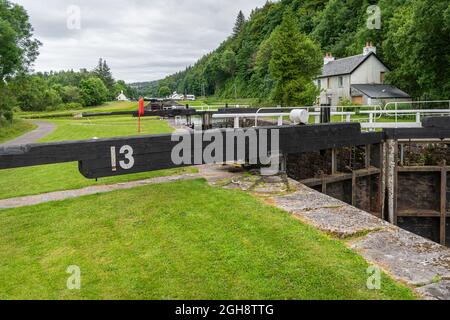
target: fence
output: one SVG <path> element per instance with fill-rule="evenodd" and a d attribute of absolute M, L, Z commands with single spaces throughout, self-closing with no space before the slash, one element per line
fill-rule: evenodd
<path fill-rule="evenodd" d="M 261 108 L 252 113 L 244 113 L 214 114 L 212 118 L 221 119 L 234 119 L 235 128 L 239 128 L 239 123 L 241 119 L 255 119 L 255 127 L 258 127 L 258 120 L 262 118 L 277 118 L 279 125 L 283 125 L 283 119 L 288 118 L 292 110 L 300 109 L 307 110 L 313 119 L 312 123 L 320 123 L 320 119 L 321 111 L 325 108 L 330 108 L 332 117 L 331 122 L 356 122 L 361 123 L 362 129 L 372 131 L 385 128 L 420 128 L 422 125 L 422 119 L 427 116 L 450 116 L 450 100 L 440 100 L 438 101 L 393 102 L 388 103 L 384 106 L 371 106 L 367 105 L 359 106 L 306 106 L 282 108 Z"/>
<path fill-rule="evenodd" d="M 407 128 L 420 127 L 423 117 L 428 116 L 446 116 L 450 115 L 450 100 L 439 100 L 437 101 L 424 101 L 402 102 L 393 102 L 386 104 L 383 110 L 375 111 L 371 112 L 367 111 L 362 112 L 369 115 L 369 124 L 364 127 L 371 129 L 383 127 L 381 128 Z M 389 122 L 383 122 L 375 123 L 379 120 L 384 118 L 384 120 L 393 120 L 393 123 Z"/>

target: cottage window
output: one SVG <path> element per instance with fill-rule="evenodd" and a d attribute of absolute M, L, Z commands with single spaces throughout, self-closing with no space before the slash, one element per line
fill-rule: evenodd
<path fill-rule="evenodd" d="M 339 77 L 338 80 L 338 86 L 339 88 L 343 88 L 343 77 Z"/>

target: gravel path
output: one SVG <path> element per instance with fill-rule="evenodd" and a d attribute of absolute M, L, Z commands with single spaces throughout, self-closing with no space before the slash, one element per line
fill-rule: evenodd
<path fill-rule="evenodd" d="M 50 123 L 38 121 L 31 122 L 39 127 L 38 128 L 15 139 L 7 142 L 3 144 L 0 144 L 0 147 L 19 145 L 32 144 L 45 137 L 51 133 L 56 129 L 56 126 Z"/>
<path fill-rule="evenodd" d="M 124 190 L 147 185 L 157 184 L 188 180 L 192 180 L 201 178 L 200 174 L 184 174 L 184 175 L 161 177 L 151 179 L 129 182 L 107 185 L 93 186 L 75 190 L 61 191 L 38 195 L 15 198 L 0 200 L 0 209 L 8 209 L 31 206 L 53 201 L 58 201 L 90 195 L 112 192 L 118 190 Z"/>

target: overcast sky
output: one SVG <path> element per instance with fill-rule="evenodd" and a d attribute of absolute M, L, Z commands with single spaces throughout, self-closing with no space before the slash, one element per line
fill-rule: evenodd
<path fill-rule="evenodd" d="M 263 5 L 267 0 L 107 0 L 12 0 L 23 5 L 28 12 L 37 37 L 43 44 L 34 69 L 38 71 L 61 70 L 86 68 L 91 69 L 95 67 L 99 57 L 106 59 L 116 79 L 122 79 L 128 82 L 156 80 L 180 70 L 193 63 L 203 55 L 216 48 L 231 33 L 238 11 L 243 10 L 247 17 L 252 9 Z M 80 20 L 76 13 L 80 10 Z"/>

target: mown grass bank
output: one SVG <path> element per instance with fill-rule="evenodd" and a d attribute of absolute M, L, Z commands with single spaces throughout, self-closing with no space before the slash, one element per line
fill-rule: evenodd
<path fill-rule="evenodd" d="M 343 244 L 296 220 L 290 214 L 265 205 L 246 193 L 209 187 L 203 180 L 197 180 L 149 186 L 25 208 L 0 211 L 0 299 L 414 299 L 412 291 L 383 275 L 381 290 L 367 290 L 367 263 Z M 81 269 L 81 290 L 68 290 L 66 284 L 70 275 L 65 272 L 73 264 Z"/>
<path fill-rule="evenodd" d="M 126 111 L 138 111 L 138 102 L 132 101 L 112 101 L 99 106 L 82 108 L 83 109 L 61 110 L 52 111 L 36 112 L 22 112 L 16 113 L 17 117 L 28 119 L 40 119 L 58 117 L 72 117 L 76 114 L 87 112 L 94 112 L 99 113 L 103 112 Z"/>

